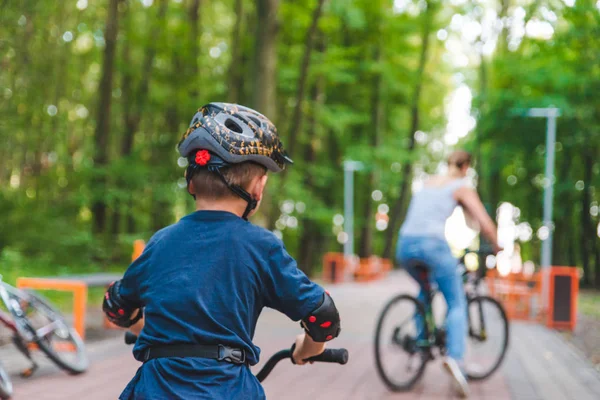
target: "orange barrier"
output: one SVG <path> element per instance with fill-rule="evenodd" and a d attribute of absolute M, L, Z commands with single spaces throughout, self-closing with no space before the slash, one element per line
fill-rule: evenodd
<path fill-rule="evenodd" d="M 386 259 L 382 259 L 376 256 L 372 256 L 365 259 L 360 259 L 359 269 L 354 273 L 355 280 L 361 282 L 365 282 L 383 278 L 391 268 L 391 262 Z"/>
<path fill-rule="evenodd" d="M 490 295 L 501 301 L 510 320 L 528 320 L 543 323 L 552 328 L 574 330 L 576 324 L 579 281 L 577 269 L 572 267 L 561 267 L 553 266 L 546 271 L 538 272 L 529 277 L 522 274 L 510 274 L 504 277 L 500 277 L 495 269 L 487 272 L 487 279 Z M 548 283 L 547 295 L 542 294 L 542 282 L 545 278 Z"/>
<path fill-rule="evenodd" d="M 143 252 L 145 248 L 145 241 L 143 240 L 139 239 L 134 241 L 133 245 L 132 262 L 136 260 Z M 103 315 L 103 325 L 105 329 L 123 329 L 109 321 L 105 315 Z"/>
<path fill-rule="evenodd" d="M 361 259 L 356 256 L 346 259 L 342 253 L 329 252 L 324 255 L 323 260 L 322 278 L 324 282 L 337 283 L 354 280 L 362 282 L 370 281 L 384 277 L 392 268 L 392 264 L 390 260 L 380 258 L 376 256 L 372 256 L 368 258 Z"/>
<path fill-rule="evenodd" d="M 504 277 L 499 276 L 496 270 L 488 270 L 486 277 L 491 296 L 502 302 L 509 320 L 530 320 L 542 322 L 542 294 L 541 290 L 542 284 L 542 277 L 541 273 L 536 273 L 530 276 L 526 276 L 523 274 L 510 274 Z"/>
<path fill-rule="evenodd" d="M 92 274 L 73 277 L 60 278 L 56 277 L 48 278 L 49 277 L 42 278 L 22 277 L 18 278 L 16 284 L 17 288 L 26 288 L 40 290 L 48 290 L 67 291 L 73 293 L 73 326 L 83 340 L 85 337 L 85 318 L 87 307 L 88 286 L 104 286 L 115 280 L 120 278 L 120 275 L 102 274 Z M 133 247 L 132 259 L 135 260 L 143 252 L 145 245 L 144 240 L 135 240 Z M 122 329 L 111 323 L 104 317 L 104 328 Z M 104 275 L 99 277 L 93 275 Z"/>
<path fill-rule="evenodd" d="M 339 283 L 345 281 L 345 264 L 344 255 L 341 253 L 337 253 L 329 252 L 324 255 L 323 260 L 322 278 L 325 282 L 334 283 Z"/>
<path fill-rule="evenodd" d="M 85 336 L 85 316 L 87 304 L 87 298 L 88 288 L 86 283 L 82 281 L 54 278 L 30 278 L 22 277 L 17 279 L 16 288 L 25 288 L 43 290 L 48 290 L 69 291 L 73 293 L 73 305 L 74 327 L 83 340 Z"/>

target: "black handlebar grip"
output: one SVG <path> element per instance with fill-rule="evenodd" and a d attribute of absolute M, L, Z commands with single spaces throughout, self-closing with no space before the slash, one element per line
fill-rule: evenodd
<path fill-rule="evenodd" d="M 138 337 L 133 333 L 129 331 L 127 331 L 124 336 L 125 344 L 130 345 L 135 344 L 137 340 Z"/>
<path fill-rule="evenodd" d="M 343 348 L 337 349 L 327 349 L 321 354 L 317 356 L 309 358 L 305 361 L 323 362 L 336 363 L 343 365 L 347 363 L 349 358 L 349 354 L 347 350 Z"/>

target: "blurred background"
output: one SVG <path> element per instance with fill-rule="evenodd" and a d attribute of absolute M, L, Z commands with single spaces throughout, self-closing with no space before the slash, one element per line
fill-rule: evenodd
<path fill-rule="evenodd" d="M 600 288 L 600 227 L 599 222 L 600 160 L 600 1 L 466 0 L 435 1 L 329 0 L 124 0 L 39 2 L 1 0 L 0 5 L 0 270 L 8 281 L 22 275 L 42 275 L 124 269 L 130 259 L 133 240 L 144 239 L 194 209 L 183 178 L 185 164 L 174 148 L 197 108 L 211 101 L 236 102 L 256 108 L 274 121 L 295 163 L 287 173 L 271 177 L 269 195 L 255 221 L 279 234 L 306 273 L 318 273 L 325 251 L 340 251 L 348 236 L 343 230 L 343 160 L 362 161 L 364 168 L 355 173 L 355 250 L 362 258 L 373 254 L 392 259 L 398 230 L 412 193 L 429 175 L 444 168 L 443 158 L 454 148 L 462 147 L 474 152 L 476 163 L 471 175 L 491 216 L 502 210 L 502 235 L 517 242 L 516 268 L 538 268 L 541 243 L 549 233 L 542 223 L 543 188 L 551 183 L 544 176 L 546 119 L 525 118 L 518 110 L 554 106 L 562 111 L 557 123 L 553 264 L 581 267 L 581 286 Z M 457 250 L 470 245 L 476 235 L 466 227 L 459 210 L 448 225 L 448 239 Z"/>

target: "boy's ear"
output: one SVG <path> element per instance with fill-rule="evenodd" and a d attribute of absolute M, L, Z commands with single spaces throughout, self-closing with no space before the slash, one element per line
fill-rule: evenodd
<path fill-rule="evenodd" d="M 194 195 L 196 194 L 194 185 L 193 181 L 190 181 L 190 182 L 187 189 L 189 194 Z"/>
<path fill-rule="evenodd" d="M 253 187 L 251 195 L 258 201 L 262 200 L 263 195 L 266 184 L 268 179 L 268 175 L 267 174 L 263 175 L 263 176 L 255 178 L 254 189 Z"/>

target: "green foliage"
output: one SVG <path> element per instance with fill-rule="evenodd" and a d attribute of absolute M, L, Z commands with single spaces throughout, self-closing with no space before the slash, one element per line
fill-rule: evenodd
<path fill-rule="evenodd" d="M 334 215 L 342 212 L 342 162 L 348 158 L 364 162 L 365 169 L 356 175 L 356 231 L 374 222 L 374 216 L 362 216 L 377 209 L 370 192 L 381 189 L 384 203 L 391 205 L 400 195 L 402 165 L 414 164 L 416 171 L 434 172 L 443 155 L 429 145 L 443 137 L 447 117 L 444 101 L 455 85 L 457 71 L 475 92 L 473 113 L 478 117 L 477 132 L 463 143 L 478 154 L 481 167 L 480 187 L 486 203 L 512 202 L 521 209 L 521 219 L 540 227 L 545 121 L 517 117 L 513 109 L 556 105 L 563 113 L 558 124 L 557 180 L 556 185 L 557 251 L 565 263 L 594 261 L 592 243 L 584 256 L 575 239 L 593 234 L 581 228 L 582 215 L 599 199 L 600 93 L 600 15 L 593 1 L 577 1 L 575 7 L 527 1 L 510 2 L 509 17 L 522 5 L 527 18 L 541 18 L 552 10 L 557 16 L 551 41 L 524 37 L 517 49 L 506 50 L 501 39 L 494 54 L 484 57 L 487 76 L 477 67 L 457 68 L 448 61 L 449 43 L 437 37 L 440 28 L 452 33 L 451 22 L 457 14 L 479 18 L 496 5 L 474 0 L 459 7 L 440 1 L 327 0 L 317 26 L 302 103 L 301 127 L 293 157 L 296 162 L 286 176 L 271 176 L 268 195 L 256 220 L 273 229 L 278 226 L 294 256 L 309 252 L 306 270 L 319 266 L 322 252 L 342 250 L 331 222 Z M 255 46 L 255 2 L 243 0 L 243 14 L 236 15 L 235 0 L 201 1 L 197 22 L 191 12 L 192 1 L 155 0 L 148 8 L 140 0 L 121 0 L 112 87 L 102 88 L 108 0 L 90 2 L 81 11 L 74 3 L 4 2 L 0 7 L 0 256 L 3 270 L 15 274 L 61 273 L 128 262 L 133 240 L 145 237 L 194 209 L 182 183 L 183 169 L 177 165 L 176 144 L 196 109 L 209 101 L 227 101 L 238 84 L 237 101 L 251 106 L 256 91 Z M 314 0 L 280 1 L 277 32 L 276 115 L 272 115 L 285 144 L 289 139 L 308 32 L 318 2 Z M 112 95 L 106 165 L 94 165 L 100 92 L 108 88 Z M 419 87 L 419 130 L 426 132 L 429 139 L 410 150 L 412 105 Z M 105 231 L 93 234 L 93 205 L 97 200 L 107 204 Z M 306 211 L 290 213 L 298 225 L 282 225 L 284 201 L 303 202 Z M 424 71 L 419 70 L 425 28 L 429 39 Z M 234 31 L 240 21 L 239 60 L 234 63 Z M 385 233 L 372 230 L 375 252 L 382 248 Z M 538 253 L 539 241 L 534 238 L 524 249 L 528 257 Z M 590 166 L 583 162 L 587 154 L 594 156 L 591 178 L 584 178 Z M 575 190 L 578 181 L 587 179 L 585 191 Z M 596 226 L 599 218 L 593 215 L 588 226 Z M 131 150 L 125 150 L 128 138 L 132 140 Z M 237 70 L 240 80 L 231 80 Z"/>
<path fill-rule="evenodd" d="M 592 267 L 595 261 L 595 276 L 600 277 L 600 245 L 597 234 L 598 213 L 591 211 L 599 198 L 600 181 L 597 172 L 600 168 L 597 157 L 600 152 L 600 119 L 598 97 L 592 94 L 598 92 L 600 76 L 596 67 L 600 46 L 598 31 L 600 12 L 594 2 L 578 1 L 574 7 L 558 7 L 553 10 L 559 17 L 553 25 L 555 30 L 551 41 L 525 37 L 517 49 L 497 52 L 489 64 L 493 78 L 488 81 L 484 92 L 475 100 L 480 112 L 476 137 L 472 144 L 483 160 L 481 182 L 484 197 L 489 204 L 497 205 L 499 201 L 508 201 L 520 207 L 521 220 L 528 221 L 536 232 L 542 224 L 542 207 L 546 120 L 527 118 L 520 115 L 524 109 L 535 107 L 559 107 L 562 115 L 558 120 L 555 172 L 554 203 L 554 265 L 584 265 L 584 284 L 590 284 L 593 276 Z M 542 242 L 534 235 L 533 240 L 525 244 L 524 252 L 526 257 L 536 259 Z M 540 18 L 540 14 L 535 13 L 528 18 Z M 596 285 L 600 285 L 600 279 L 596 278 Z M 586 164 L 588 157 L 594 160 Z"/>

